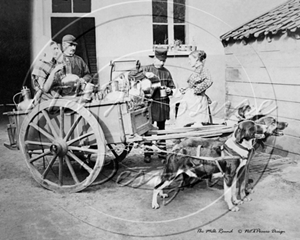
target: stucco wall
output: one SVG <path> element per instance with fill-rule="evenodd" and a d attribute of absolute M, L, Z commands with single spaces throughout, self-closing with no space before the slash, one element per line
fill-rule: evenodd
<path fill-rule="evenodd" d="M 280 121 L 288 122 L 289 126 L 285 131 L 285 136 L 277 138 L 269 142 L 270 146 L 274 145 L 276 149 L 286 151 L 286 154 L 297 156 L 299 157 L 300 131 L 299 127 L 300 119 L 300 113 L 298 110 L 300 106 L 300 98 L 299 94 L 300 90 L 300 57 L 299 53 L 300 47 L 300 41 L 285 34 L 285 35 L 274 37 L 270 42 L 266 39 L 253 41 L 246 45 L 241 42 L 231 44 L 225 48 L 226 54 L 225 58 L 226 62 L 226 100 L 232 103 L 231 107 L 232 109 L 247 98 L 254 109 L 259 109 L 261 104 L 269 102 L 271 105 L 263 111 L 267 112 L 275 106 L 279 107 L 270 114 L 275 117 Z"/>
<path fill-rule="evenodd" d="M 127 58 L 139 59 L 144 65 L 152 63 L 152 58 L 148 57 L 152 52 L 152 12 L 151 1 L 147 0 L 135 1 L 109 0 L 92 0 L 92 12 L 84 16 L 95 18 L 96 26 L 96 40 L 97 58 L 100 84 L 109 81 L 109 74 L 110 70 L 109 65 L 110 60 Z M 224 49 L 219 39 L 220 35 L 266 11 L 284 1 L 285 0 L 248 0 L 244 1 L 230 0 L 225 1 L 215 0 L 187 0 L 187 13 L 186 17 L 187 25 L 187 36 L 188 44 L 196 45 L 198 49 L 202 49 L 206 51 L 208 56 L 206 64 L 211 73 L 214 83 L 207 93 L 215 103 L 218 103 L 218 109 L 225 103 L 225 74 Z M 51 14 L 51 0 L 34 0 L 32 42 L 34 59 L 51 37 L 51 17 L 56 16 L 73 17 L 82 16 L 77 14 Z M 179 87 L 184 87 L 191 70 L 187 58 L 169 58 L 165 66 L 169 68 L 175 81 Z M 225 112 L 223 108 L 217 116 L 222 118 Z"/>

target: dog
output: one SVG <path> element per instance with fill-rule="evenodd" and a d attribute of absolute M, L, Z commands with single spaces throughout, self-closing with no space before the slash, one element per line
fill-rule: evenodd
<path fill-rule="evenodd" d="M 247 160 L 251 155 L 255 138 L 263 134 L 263 130 L 259 125 L 252 121 L 247 120 L 238 124 L 234 132 L 230 138 L 228 138 L 224 144 L 224 150 L 222 150 L 223 154 L 233 158 L 230 160 L 208 161 L 200 158 L 197 165 L 194 157 L 186 154 L 187 152 L 182 146 L 196 145 L 196 143 L 189 139 L 180 143 L 179 146 L 174 146 L 173 152 L 167 155 L 166 161 L 160 183 L 154 187 L 152 201 L 152 208 L 155 209 L 160 208 L 157 200 L 158 195 L 164 198 L 168 196 L 162 190 L 169 186 L 180 174 L 184 174 L 189 177 L 199 179 L 210 178 L 213 174 L 220 173 L 224 174 L 224 197 L 229 209 L 234 212 L 239 210 L 237 204 L 241 202 L 241 201 L 237 199 L 237 194 L 236 187 L 238 176 L 245 178 L 245 174 L 241 174 L 240 172 L 246 164 Z M 245 184 L 243 179 L 239 181 L 239 187 L 243 187 Z M 243 189 L 238 191 L 243 194 Z"/>
<path fill-rule="evenodd" d="M 257 140 L 255 148 L 257 149 L 261 146 L 263 150 L 265 148 L 265 144 L 271 135 L 276 137 L 284 135 L 283 130 L 287 128 L 288 127 L 288 123 L 283 121 L 279 121 L 273 117 L 262 114 L 258 114 L 246 119 L 249 120 L 253 121 L 263 127 L 264 127 L 264 138 L 260 139 Z"/>
<path fill-rule="evenodd" d="M 259 118 L 255 116 L 253 117 L 255 118 L 249 119 L 255 121 L 256 123 L 261 125 L 266 126 L 265 133 L 264 131 L 266 141 L 269 136 L 282 136 L 284 135 L 283 130 L 287 128 L 288 127 L 288 123 L 286 122 L 276 120 L 274 117 L 268 116 L 259 116 Z"/>

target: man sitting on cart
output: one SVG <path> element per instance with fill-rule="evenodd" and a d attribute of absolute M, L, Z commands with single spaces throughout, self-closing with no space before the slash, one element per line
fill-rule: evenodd
<path fill-rule="evenodd" d="M 66 95 L 75 95 L 75 86 L 81 86 L 83 89 L 85 85 L 93 79 L 91 75 L 88 67 L 81 57 L 75 55 L 76 48 L 77 44 L 75 37 L 71 35 L 65 35 L 62 40 L 63 53 L 61 53 L 58 46 L 56 42 L 51 42 L 50 47 L 51 50 L 48 54 L 47 60 L 42 60 L 37 64 L 32 73 L 32 77 L 34 85 L 35 91 L 41 90 L 45 93 L 52 93 L 52 95 L 58 94 L 63 96 Z"/>
<path fill-rule="evenodd" d="M 77 45 L 76 38 L 72 35 L 68 35 L 70 34 L 64 36 L 62 40 L 63 56 L 63 61 L 65 65 L 65 73 L 68 74 L 73 74 L 79 77 L 78 82 L 82 85 L 84 85 L 91 81 L 92 79 L 89 69 L 87 65 L 82 58 L 78 56 L 75 54 Z"/>

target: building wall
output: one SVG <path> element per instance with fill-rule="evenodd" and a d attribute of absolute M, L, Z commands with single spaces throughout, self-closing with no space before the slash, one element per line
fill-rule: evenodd
<path fill-rule="evenodd" d="M 276 37 L 268 41 L 267 39 L 256 40 L 246 45 L 241 42 L 231 44 L 225 48 L 226 70 L 226 100 L 232 102 L 231 110 L 244 100 L 248 99 L 254 109 L 259 109 L 262 102 L 272 104 L 263 111 L 267 112 L 275 106 L 279 107 L 270 115 L 278 118 L 278 120 L 288 122 L 289 126 L 285 131 L 285 136 L 276 138 L 276 142 L 270 141 L 269 144 L 279 150 L 283 150 L 290 155 L 299 156 L 300 152 L 299 146 L 300 142 L 300 131 L 299 127 L 300 119 L 300 113 L 298 110 L 300 106 L 300 57 L 299 53 L 300 47 L 300 40 L 286 35 Z"/>
<path fill-rule="evenodd" d="M 110 70 L 109 64 L 111 60 L 118 59 L 139 59 L 143 65 L 151 64 L 153 59 L 148 56 L 152 54 L 152 6 L 150 0 L 134 1 L 108 0 L 92 0 L 92 12 L 84 16 L 94 17 L 96 24 L 96 43 L 98 68 L 100 84 L 108 83 Z M 242 5 L 240 1 L 232 0 L 223 1 L 215 0 L 208 1 L 202 0 L 187 0 L 187 37 L 188 43 L 206 51 L 208 56 L 206 63 L 207 68 L 210 70 L 214 84 L 207 92 L 216 105 L 216 110 L 221 109 L 215 117 L 223 118 L 225 111 L 223 106 L 225 101 L 225 74 L 224 51 L 223 47 L 219 39 L 219 36 L 235 27 L 280 3 L 285 0 L 251 0 L 243 1 Z M 35 58 L 51 37 L 51 31 L 50 18 L 54 16 L 77 17 L 85 15 L 80 14 L 51 14 L 51 0 L 34 0 L 33 23 L 33 57 Z M 185 57 L 170 57 L 166 63 L 166 67 L 170 70 L 175 81 L 178 87 L 185 87 L 187 78 L 191 73 L 191 68 L 188 63 L 188 59 L 186 55 Z M 172 101 L 176 101 L 176 97 Z"/>

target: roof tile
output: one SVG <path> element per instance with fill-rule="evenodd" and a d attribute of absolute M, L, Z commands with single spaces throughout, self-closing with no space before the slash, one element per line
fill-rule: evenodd
<path fill-rule="evenodd" d="M 231 39 L 239 39 L 248 38 L 251 36 L 258 37 L 259 35 L 264 33 L 266 35 L 271 34 L 275 34 L 282 30 L 282 31 L 289 30 L 293 32 L 300 28 L 300 0 L 290 0 L 285 3 L 262 15 L 257 18 L 252 20 L 245 24 L 239 27 L 224 34 L 220 37 L 222 41 L 228 41 Z"/>

